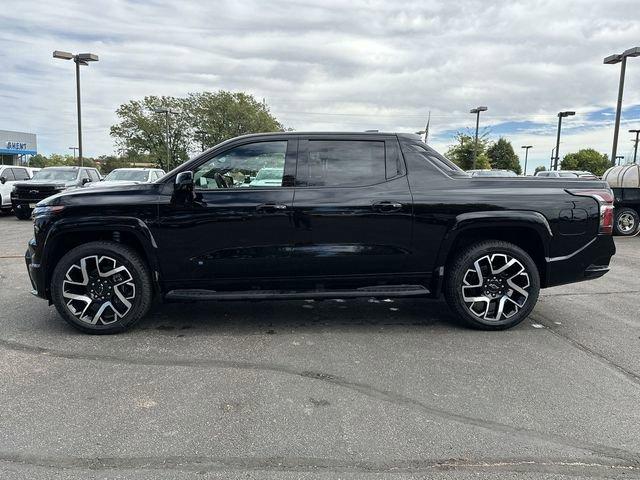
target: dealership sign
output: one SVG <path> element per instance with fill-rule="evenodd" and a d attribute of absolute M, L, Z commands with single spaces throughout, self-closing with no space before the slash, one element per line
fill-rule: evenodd
<path fill-rule="evenodd" d="M 26 150 L 27 148 L 27 143 L 19 142 L 15 142 L 9 141 L 7 142 L 6 143 L 6 148 L 12 150 Z"/>

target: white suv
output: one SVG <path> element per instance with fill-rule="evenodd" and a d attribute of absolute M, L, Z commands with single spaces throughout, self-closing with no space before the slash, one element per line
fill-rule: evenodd
<path fill-rule="evenodd" d="M 10 195 L 15 182 L 30 180 L 32 177 L 32 173 L 31 169 L 27 167 L 6 165 L 0 165 L 0 209 L 3 211 L 9 211 L 12 207 Z"/>

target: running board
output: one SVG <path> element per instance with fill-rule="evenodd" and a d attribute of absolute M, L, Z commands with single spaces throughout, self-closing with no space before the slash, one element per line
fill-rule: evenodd
<path fill-rule="evenodd" d="M 274 290 L 225 291 L 195 289 L 173 290 L 166 294 L 165 299 L 178 301 L 191 300 L 203 301 L 228 300 L 272 300 L 295 299 L 336 298 L 381 297 L 402 297 L 425 296 L 430 295 L 430 291 L 422 285 L 385 285 L 346 290 L 320 290 L 298 291 Z"/>

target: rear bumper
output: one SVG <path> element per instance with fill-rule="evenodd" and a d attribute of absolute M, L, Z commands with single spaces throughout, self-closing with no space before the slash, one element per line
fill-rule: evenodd
<path fill-rule="evenodd" d="M 45 284 L 44 273 L 42 266 L 37 260 L 35 253 L 35 239 L 29 240 L 28 248 L 25 254 L 25 260 L 29 276 L 32 286 L 32 294 L 41 298 L 46 299 L 48 298 Z"/>
<path fill-rule="evenodd" d="M 545 286 L 549 287 L 599 278 L 608 272 L 611 258 L 616 252 L 615 244 L 612 236 L 608 235 L 603 235 L 597 237 L 586 245 L 571 254 L 566 256 L 546 259 L 546 279 Z"/>

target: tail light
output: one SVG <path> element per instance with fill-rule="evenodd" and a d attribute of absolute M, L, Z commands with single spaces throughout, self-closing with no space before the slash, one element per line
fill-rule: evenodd
<path fill-rule="evenodd" d="M 566 190 L 571 194 L 578 196 L 585 196 L 594 198 L 599 203 L 599 234 L 607 235 L 611 235 L 613 231 L 614 212 L 614 196 L 611 190 L 602 189 L 584 190 L 573 190 Z"/>

